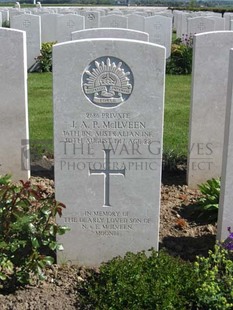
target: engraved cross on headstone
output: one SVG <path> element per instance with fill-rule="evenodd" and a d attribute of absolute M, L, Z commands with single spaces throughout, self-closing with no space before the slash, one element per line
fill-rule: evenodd
<path fill-rule="evenodd" d="M 197 27 L 199 29 L 197 30 L 204 31 L 205 29 L 205 24 L 202 22 L 200 22 Z"/>
<path fill-rule="evenodd" d="M 70 28 L 73 28 L 75 24 L 74 21 L 70 20 L 67 22 L 67 26 Z"/>
<path fill-rule="evenodd" d="M 24 20 L 23 24 L 26 28 L 30 26 L 31 24 L 32 23 L 28 20 Z"/>
<path fill-rule="evenodd" d="M 161 24 L 159 23 L 155 23 L 154 25 L 154 29 L 158 31 L 161 30 Z"/>
<path fill-rule="evenodd" d="M 103 207 L 109 207 L 110 205 L 110 175 L 121 175 L 125 176 L 125 168 L 120 170 L 116 170 L 110 169 L 110 149 L 104 149 L 105 159 L 105 169 L 89 169 L 89 174 L 92 175 L 104 175 L 104 203 Z"/>
<path fill-rule="evenodd" d="M 117 22 L 115 21 L 117 20 L 113 20 L 113 22 L 111 24 L 112 27 L 119 27 L 119 23 Z"/>

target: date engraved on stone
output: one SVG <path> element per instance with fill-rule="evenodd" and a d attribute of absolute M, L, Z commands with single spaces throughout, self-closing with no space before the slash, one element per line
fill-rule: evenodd
<path fill-rule="evenodd" d="M 128 65 L 121 60 L 117 58 L 109 56 L 104 56 L 106 57 L 101 57 L 93 61 L 88 65 L 83 74 L 82 79 L 82 85 L 84 93 L 88 100 L 94 104 L 98 106 L 106 108 L 110 108 L 115 107 L 124 102 L 129 98 L 133 90 L 133 85 L 134 81 L 132 72 Z"/>

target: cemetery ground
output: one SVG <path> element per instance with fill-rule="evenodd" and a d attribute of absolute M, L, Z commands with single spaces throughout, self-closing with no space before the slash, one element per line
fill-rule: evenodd
<path fill-rule="evenodd" d="M 164 132 L 164 147 L 165 153 L 163 161 L 163 175 L 161 193 L 160 238 L 160 248 L 165 248 L 171 256 L 179 256 L 186 261 L 194 261 L 196 255 L 206 256 L 209 249 L 213 248 L 215 242 L 216 224 L 205 218 L 198 217 L 196 211 L 196 202 L 201 193 L 197 190 L 191 190 L 185 185 L 187 149 L 190 93 L 191 76 L 166 76 L 166 85 L 165 121 Z M 20 289 L 13 293 L 0 296 L 1 310 L 8 309 L 20 310 L 33 309 L 67 309 L 83 309 L 80 305 L 77 296 L 77 283 L 84 280 L 90 272 L 83 266 L 72 266 L 67 262 L 60 266 L 54 265 L 46 271 L 47 279 L 39 284 Z M 32 141 L 41 140 L 41 147 L 35 144 L 32 150 L 34 154 L 32 166 L 32 182 L 44 186 L 48 194 L 54 193 L 53 171 L 52 122 L 52 76 L 49 72 L 45 74 L 30 74 L 28 83 L 29 87 L 29 101 L 30 135 Z"/>

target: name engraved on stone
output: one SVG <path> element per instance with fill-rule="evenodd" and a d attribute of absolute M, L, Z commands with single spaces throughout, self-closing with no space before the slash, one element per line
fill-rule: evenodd
<path fill-rule="evenodd" d="M 200 31 L 204 31 L 206 28 L 205 24 L 202 22 L 200 23 L 199 23 L 197 27 Z"/>
<path fill-rule="evenodd" d="M 110 175 L 121 175 L 125 176 L 125 168 L 123 169 L 118 170 L 110 169 L 110 149 L 104 149 L 105 161 L 105 169 L 89 169 L 89 174 L 92 175 L 104 175 L 104 203 L 103 207 L 110 207 Z"/>
<path fill-rule="evenodd" d="M 29 27 L 31 24 L 32 23 L 28 20 L 26 20 L 23 22 L 23 26 L 25 26 L 25 28 Z"/>
<path fill-rule="evenodd" d="M 82 85 L 84 93 L 88 100 L 94 104 L 98 106 L 106 108 L 110 108 L 115 107 L 124 102 L 129 98 L 133 90 L 133 86 L 134 80 L 132 72 L 128 65 L 121 60 L 115 57 L 104 56 L 97 59 L 91 62 L 84 72 L 82 78 Z"/>

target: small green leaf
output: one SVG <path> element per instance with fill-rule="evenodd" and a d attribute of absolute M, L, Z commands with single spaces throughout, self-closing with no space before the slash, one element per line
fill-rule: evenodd
<path fill-rule="evenodd" d="M 29 224 L 28 226 L 31 233 L 34 234 L 36 233 L 36 226 L 35 228 L 34 224 L 30 223 Z"/>
<path fill-rule="evenodd" d="M 45 256 L 47 257 L 43 258 L 43 260 L 47 265 L 51 265 L 55 262 L 54 261 L 53 257 L 49 256 Z"/>
<path fill-rule="evenodd" d="M 52 250 L 56 250 L 57 248 L 57 242 L 55 241 L 51 241 L 49 244 L 49 248 Z"/>
<path fill-rule="evenodd" d="M 59 251 L 63 251 L 64 249 L 63 245 L 61 244 L 57 244 L 57 248 L 55 248 Z"/>
<path fill-rule="evenodd" d="M 7 279 L 6 275 L 1 272 L 0 273 L 0 280 L 6 281 L 5 280 Z"/>
<path fill-rule="evenodd" d="M 62 235 L 66 233 L 68 231 L 70 231 L 70 228 L 65 226 L 59 226 L 58 229 L 57 233 L 60 235 Z"/>
<path fill-rule="evenodd" d="M 33 237 L 31 238 L 32 246 L 37 249 L 38 247 L 39 249 L 39 243 L 36 237 Z"/>

